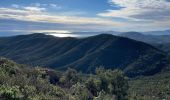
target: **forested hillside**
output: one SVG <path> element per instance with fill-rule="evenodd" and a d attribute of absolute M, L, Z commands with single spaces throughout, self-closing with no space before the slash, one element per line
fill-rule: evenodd
<path fill-rule="evenodd" d="M 139 41 L 141 41 L 152 45 L 159 49 L 168 53 L 170 53 L 170 35 L 169 35 L 170 33 L 168 34 L 169 31 L 167 31 L 167 35 L 159 35 L 161 34 L 157 35 L 149 35 L 148 33 L 148 35 L 136 32 L 128 32 L 120 34 L 119 36 L 121 36 L 125 37 Z M 153 31 L 153 34 L 156 34 L 156 32 L 154 33 Z"/>
<path fill-rule="evenodd" d="M 6 37 L 0 38 L 0 56 L 6 57 L 11 59 L 17 62 L 22 64 L 26 64 L 34 66 L 38 65 L 44 67 L 48 67 L 63 70 L 67 69 L 69 67 L 73 68 L 84 73 L 94 73 L 97 66 L 103 66 L 107 69 L 120 69 L 124 71 L 127 75 L 132 77 L 140 75 L 151 75 L 161 71 L 163 69 L 169 64 L 169 60 L 167 54 L 157 49 L 150 45 L 140 42 L 126 38 L 105 34 L 98 35 L 85 38 L 72 38 L 68 37 L 64 38 L 60 38 L 48 35 L 41 34 L 37 34 L 25 35 L 10 37 Z"/>

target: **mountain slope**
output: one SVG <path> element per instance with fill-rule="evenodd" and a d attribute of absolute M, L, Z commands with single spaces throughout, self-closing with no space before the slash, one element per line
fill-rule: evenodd
<path fill-rule="evenodd" d="M 155 31 L 143 32 L 146 34 L 159 35 L 170 35 L 170 30 L 165 30 L 163 31 Z"/>
<path fill-rule="evenodd" d="M 124 70 L 129 76 L 143 75 L 147 75 L 156 73 L 160 71 L 167 66 L 168 62 L 167 58 L 165 53 L 155 48 L 150 45 L 140 42 L 129 39 L 111 35 L 107 34 L 103 34 L 80 39 L 74 38 L 59 38 L 48 35 L 40 34 L 32 34 L 30 35 L 26 35 L 0 38 L 0 55 L 11 59 L 17 62 L 37 66 L 37 65 L 46 67 L 47 66 L 52 68 L 63 69 L 67 69 L 68 67 L 72 67 L 83 72 L 87 73 L 94 72 L 94 69 L 99 66 L 103 66 L 106 68 L 116 69 L 117 68 Z"/>
<path fill-rule="evenodd" d="M 125 33 L 119 34 L 119 36 L 125 37 L 139 41 L 140 41 L 151 44 L 151 45 L 155 46 L 155 47 L 160 49 L 166 52 L 170 53 L 170 35 L 146 35 L 141 33 L 135 32 L 129 32 Z"/>
<path fill-rule="evenodd" d="M 146 43 L 155 44 L 159 44 L 170 43 L 170 35 L 146 35 L 141 33 L 135 32 L 127 32 L 125 33 L 119 34 L 119 36 L 121 36 L 133 39 L 139 41 L 145 42 Z"/>
<path fill-rule="evenodd" d="M 161 44 L 151 44 L 154 46 L 170 54 L 170 43 L 163 43 Z"/>

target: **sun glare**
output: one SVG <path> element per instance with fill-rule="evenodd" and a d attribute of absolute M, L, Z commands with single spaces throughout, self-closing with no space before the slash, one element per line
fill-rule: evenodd
<path fill-rule="evenodd" d="M 71 34 L 62 33 L 58 33 L 54 34 L 56 33 L 52 33 L 47 35 L 52 35 L 58 37 L 79 37 L 79 35 Z"/>
<path fill-rule="evenodd" d="M 76 34 L 72 34 L 72 32 L 71 31 L 63 30 L 36 30 L 35 32 L 35 30 L 32 32 L 36 33 L 34 32 L 41 33 L 45 33 L 47 35 L 52 35 L 58 37 L 78 37 L 81 35 Z"/>

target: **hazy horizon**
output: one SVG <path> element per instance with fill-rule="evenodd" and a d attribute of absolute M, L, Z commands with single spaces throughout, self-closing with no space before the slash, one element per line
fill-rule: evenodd
<path fill-rule="evenodd" d="M 102 34 L 106 34 L 119 35 L 125 33 L 133 32 L 145 35 L 166 35 L 170 35 L 170 34 L 169 34 L 170 30 L 166 30 L 162 31 L 151 31 L 145 32 L 129 31 L 125 32 L 111 31 L 81 31 L 77 32 L 61 31 L 50 31 L 52 32 L 48 31 L 43 31 L 27 32 L 21 32 L 23 31 L 17 32 L 18 31 L 12 32 L 7 31 L 3 32 L 0 32 L 0 37 L 7 37 L 12 36 L 23 35 L 27 35 L 37 33 L 42 33 L 48 35 L 52 35 L 58 37 L 86 37 Z"/>

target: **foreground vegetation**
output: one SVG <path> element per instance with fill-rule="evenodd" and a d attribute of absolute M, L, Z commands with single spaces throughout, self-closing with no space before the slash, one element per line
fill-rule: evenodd
<path fill-rule="evenodd" d="M 128 81 L 127 79 L 121 71 L 117 70 L 106 70 L 102 68 L 100 68 L 96 69 L 96 74 L 92 75 L 84 75 L 80 73 L 77 73 L 77 71 L 72 69 L 69 69 L 65 72 L 58 72 L 50 69 L 46 69 L 38 67 L 34 68 L 27 67 L 23 65 L 20 65 L 6 59 L 1 58 L 0 61 L 0 99 L 9 100 L 107 100 L 111 99 L 120 100 L 126 100 L 127 98 L 128 85 Z"/>
<path fill-rule="evenodd" d="M 153 76 L 141 77 L 133 79 L 128 79 L 124 74 L 124 73 L 118 70 L 106 70 L 102 68 L 97 68 L 95 74 L 85 74 L 79 73 L 73 69 L 69 69 L 64 72 L 38 67 L 33 68 L 18 64 L 9 60 L 0 57 L 0 100 L 170 100 L 170 76 L 169 72 L 157 74 Z"/>
<path fill-rule="evenodd" d="M 129 81 L 129 87 L 130 85 L 129 92 L 129 96 L 131 97 L 130 100 L 170 100 L 170 72 L 163 72 L 165 73 L 160 73 L 153 76 L 142 77 Z"/>

